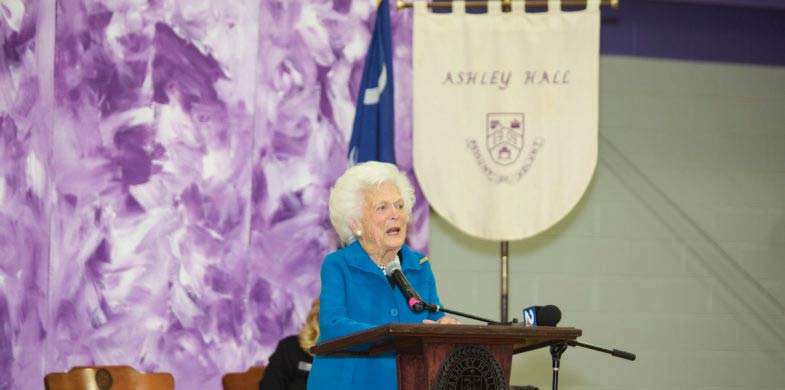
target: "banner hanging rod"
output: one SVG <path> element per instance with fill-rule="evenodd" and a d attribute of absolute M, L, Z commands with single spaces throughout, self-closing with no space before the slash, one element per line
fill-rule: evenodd
<path fill-rule="evenodd" d="M 576 6 L 585 6 L 588 2 L 585 0 L 563 0 L 559 1 L 549 0 L 525 0 L 526 6 L 537 7 L 546 7 L 549 3 L 559 3 L 563 6 L 573 7 Z M 486 7 L 490 4 L 499 1 L 476 1 L 465 1 L 467 8 L 479 8 Z M 439 1 L 427 3 L 428 8 L 451 8 L 453 2 Z M 619 0 L 601 0 L 599 4 L 603 7 L 618 8 Z M 413 2 L 408 2 L 400 0 L 397 3 L 397 9 L 412 8 L 413 6 Z M 500 0 L 505 10 L 509 10 L 512 0 Z"/>

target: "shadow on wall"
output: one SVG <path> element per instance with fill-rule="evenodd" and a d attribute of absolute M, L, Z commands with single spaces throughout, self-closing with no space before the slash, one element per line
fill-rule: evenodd
<path fill-rule="evenodd" d="M 733 312 L 740 313 L 739 318 L 752 328 L 757 330 L 761 339 L 775 340 L 780 345 L 785 344 L 785 331 L 775 323 L 772 313 L 785 313 L 785 306 L 767 291 L 765 287 L 742 267 L 737 259 L 732 256 L 693 218 L 688 214 L 610 141 L 601 134 L 600 143 L 604 150 L 599 161 L 622 182 L 629 192 L 634 195 L 669 232 L 678 241 L 685 246 L 694 259 L 698 260 L 698 265 L 714 276 L 721 287 L 711 285 L 707 286 L 719 295 L 725 297 Z M 783 229 L 776 228 L 773 242 L 783 241 L 781 237 L 777 241 L 777 235 L 782 236 Z"/>

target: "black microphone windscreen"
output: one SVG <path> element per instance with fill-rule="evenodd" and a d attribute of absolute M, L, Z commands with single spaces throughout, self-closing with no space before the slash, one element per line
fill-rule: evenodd
<path fill-rule="evenodd" d="M 538 309 L 537 316 L 537 324 L 541 326 L 556 326 L 561 319 L 561 312 L 559 308 L 553 305 L 546 305 Z"/>

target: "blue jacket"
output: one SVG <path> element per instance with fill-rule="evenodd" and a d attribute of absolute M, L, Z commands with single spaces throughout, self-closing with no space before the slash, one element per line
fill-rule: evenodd
<path fill-rule="evenodd" d="M 321 271 L 322 290 L 320 296 L 320 335 L 318 343 L 388 323 L 421 323 L 423 319 L 439 320 L 445 313 L 416 313 L 409 308 L 403 295 L 396 285 L 393 289 L 388 280 L 362 248 L 357 241 L 348 246 L 330 254 L 324 260 Z M 341 357 L 315 356 L 308 382 L 308 389 L 354 389 L 397 390 L 397 376 L 394 352 L 367 357 Z M 432 271 L 427 258 L 404 245 L 400 251 L 402 271 L 412 286 L 427 303 L 440 304 Z"/>

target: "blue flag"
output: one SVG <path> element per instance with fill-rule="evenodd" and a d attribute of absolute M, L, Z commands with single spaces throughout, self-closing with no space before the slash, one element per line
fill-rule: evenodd
<path fill-rule="evenodd" d="M 378 7 L 374 29 L 363 70 L 353 127 L 352 135 L 349 146 L 349 156 L 350 164 L 372 160 L 384 162 L 395 163 L 394 144 L 394 98 L 392 56 L 392 45 L 389 8 L 387 0 L 382 0 Z"/>

